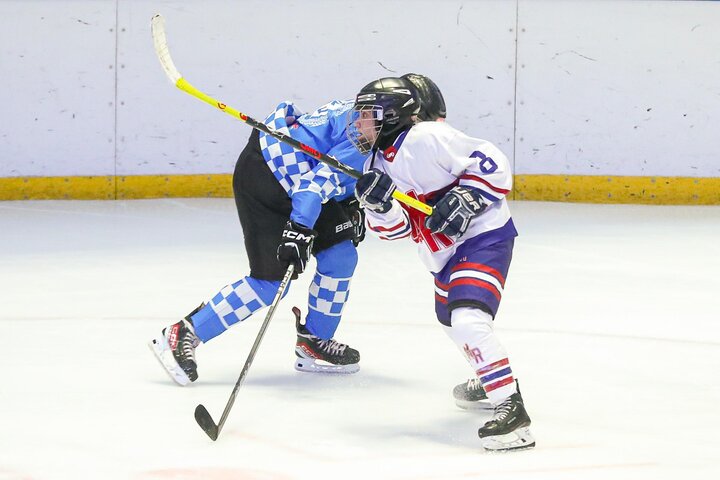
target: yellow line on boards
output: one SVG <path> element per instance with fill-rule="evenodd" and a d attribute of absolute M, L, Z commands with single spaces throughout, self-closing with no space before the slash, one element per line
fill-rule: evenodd
<path fill-rule="evenodd" d="M 514 186 L 509 198 L 516 200 L 551 201 L 587 203 L 612 203 L 678 205 L 720 205 L 720 178 L 601 176 L 559 175 L 536 175 L 520 174 L 515 176 Z M 28 177 L 0 178 L 0 200 L 35 200 L 58 199 L 79 200 L 144 199 L 151 198 L 204 197 L 227 198 L 232 197 L 232 174 L 198 174 L 187 175 L 108 176 Z"/>
<path fill-rule="evenodd" d="M 523 175 L 515 175 L 512 199 L 521 200 L 556 201 L 564 202 L 597 203 L 650 204 L 667 205 L 720 205 L 720 178 L 666 177 L 603 176 L 559 175 Z"/>
<path fill-rule="evenodd" d="M 0 178 L 0 200 L 42 200 L 55 199 L 84 200 L 93 199 L 98 200 L 197 197 L 232 197 L 232 174 L 200 174 L 198 175 L 168 175 L 81 177 L 34 177 Z"/>

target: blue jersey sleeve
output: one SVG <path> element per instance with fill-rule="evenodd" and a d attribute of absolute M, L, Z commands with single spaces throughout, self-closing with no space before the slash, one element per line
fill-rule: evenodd
<path fill-rule="evenodd" d="M 330 199 L 342 200 L 353 195 L 355 179 L 322 163 L 317 163 L 312 170 L 302 175 L 291 193 L 293 208 L 290 219 L 307 227 L 314 226 L 323 204 Z M 300 118 L 298 122 L 306 127 L 307 134 L 313 136 L 314 143 L 323 151 L 349 167 L 361 172 L 366 157 L 358 151 L 347 138 L 345 133 L 347 117 L 353 103 L 347 102 L 333 102 L 313 113 Z"/>

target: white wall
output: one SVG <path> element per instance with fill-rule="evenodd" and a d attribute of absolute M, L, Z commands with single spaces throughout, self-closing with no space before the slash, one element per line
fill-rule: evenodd
<path fill-rule="evenodd" d="M 661 176 L 720 177 L 720 140 L 717 131 L 720 124 L 720 2 L 665 1 L 543 1 L 521 0 L 519 12 L 520 32 L 518 54 L 517 173 Z M 567 21 L 551 20 L 562 12 Z"/>
<path fill-rule="evenodd" d="M 440 85 L 448 103 L 450 122 L 471 134 L 494 141 L 514 160 L 517 173 L 720 176 L 714 127 L 720 123 L 720 2 L 557 0 L 438 1 L 434 0 L 276 1 L 1 0 L 0 11 L 0 177 L 134 174 L 229 173 L 250 129 L 169 85 L 154 55 L 149 28 L 151 16 L 158 11 L 166 17 L 170 49 L 181 72 L 194 86 L 260 120 L 282 99 L 294 99 L 302 108 L 311 109 L 333 98 L 349 98 L 372 78 L 414 71 L 427 74 Z"/>

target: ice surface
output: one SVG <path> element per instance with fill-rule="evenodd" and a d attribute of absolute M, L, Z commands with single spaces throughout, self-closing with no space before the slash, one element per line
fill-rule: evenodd
<path fill-rule="evenodd" d="M 523 389 L 538 447 L 531 451 L 494 455 L 482 451 L 475 431 L 489 416 L 456 409 L 450 390 L 472 373 L 434 318 L 432 277 L 421 266 L 411 241 L 389 243 L 370 238 L 360 247 L 360 262 L 337 338 L 362 351 L 361 372 L 351 376 L 322 376 L 293 371 L 293 304 L 304 308 L 311 275 L 302 275 L 278 309 L 219 440 L 212 443 L 195 423 L 192 411 L 201 402 L 218 420 L 264 316 L 260 314 L 197 349 L 200 379 L 185 389 L 171 383 L 147 348 L 147 341 L 225 285 L 248 273 L 241 233 L 232 199 L 86 202 L 0 202 L 0 357 L 4 360 L 0 385 L 0 479 L 241 479 L 266 480 L 310 478 L 441 480 L 446 479 L 720 479 L 720 388 L 717 381 L 720 368 L 720 207 L 617 206 L 518 202 L 510 203 L 520 234 L 496 326 Z"/>

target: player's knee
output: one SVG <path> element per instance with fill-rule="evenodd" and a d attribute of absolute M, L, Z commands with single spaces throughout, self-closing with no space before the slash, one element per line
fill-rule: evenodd
<path fill-rule="evenodd" d="M 246 277 L 247 284 L 262 301 L 266 305 L 270 305 L 279 287 L 280 282 L 278 281 L 262 280 L 251 277 Z M 283 298 L 290 289 L 288 286 L 283 294 Z"/>
<path fill-rule="evenodd" d="M 336 277 L 352 277 L 358 261 L 358 256 L 356 248 L 350 240 L 347 240 L 330 247 L 317 253 L 317 266 L 318 272 L 324 275 Z"/>
<path fill-rule="evenodd" d="M 471 307 L 459 307 L 452 310 L 451 315 L 451 329 L 460 334 L 470 334 L 483 336 L 493 334 L 493 319 L 491 315 L 479 308 Z"/>

